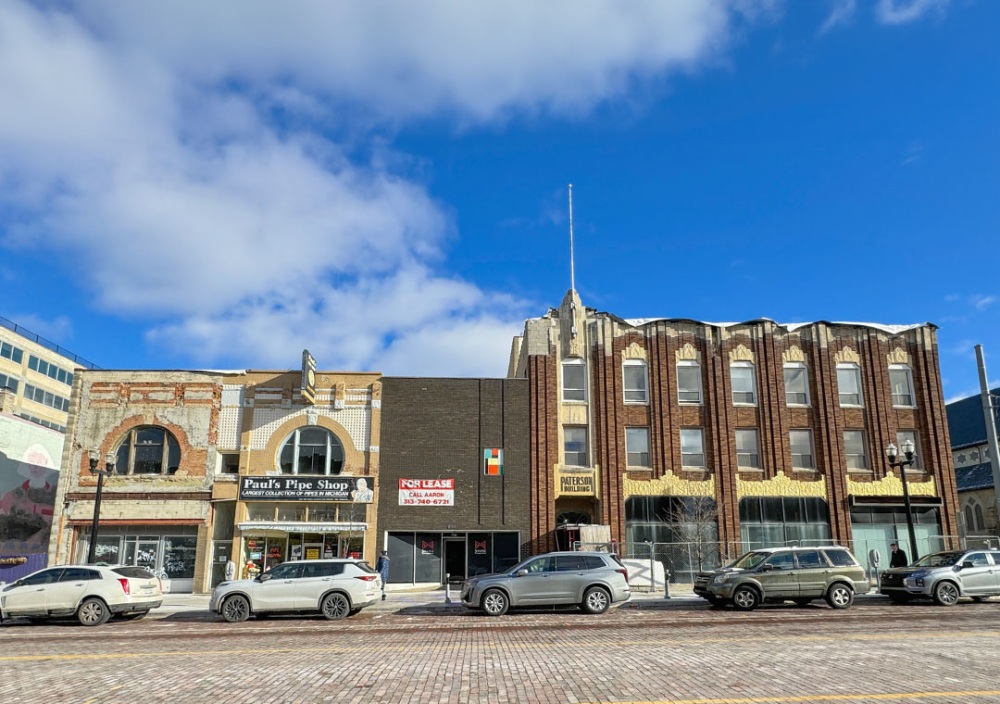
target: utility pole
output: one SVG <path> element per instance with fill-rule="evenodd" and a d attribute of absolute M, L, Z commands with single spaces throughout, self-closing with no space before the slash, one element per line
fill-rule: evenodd
<path fill-rule="evenodd" d="M 977 359 L 985 426 L 986 424 L 988 446 L 992 473 L 994 494 L 994 507 L 996 514 L 996 519 L 1000 524 L 1000 448 L 998 444 L 997 430 L 992 397 L 990 393 L 982 345 L 975 345 Z"/>

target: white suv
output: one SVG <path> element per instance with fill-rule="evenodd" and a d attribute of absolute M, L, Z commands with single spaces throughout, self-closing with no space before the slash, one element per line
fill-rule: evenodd
<path fill-rule="evenodd" d="M 113 615 L 128 619 L 140 618 L 163 603 L 160 581 L 144 568 L 132 566 L 64 565 L 40 570 L 15 581 L 0 590 L 0 619 L 25 617 L 34 622 L 55 618 L 75 616 L 84 626 L 96 626 L 104 623 Z"/>
<path fill-rule="evenodd" d="M 305 612 L 319 612 L 329 620 L 337 620 L 356 613 L 380 599 L 381 577 L 366 562 L 352 559 L 294 560 L 283 563 L 254 579 L 222 582 L 213 591 L 210 603 L 210 611 L 221 614 L 227 622 L 243 622 L 252 614 L 259 616 L 274 613 Z"/>

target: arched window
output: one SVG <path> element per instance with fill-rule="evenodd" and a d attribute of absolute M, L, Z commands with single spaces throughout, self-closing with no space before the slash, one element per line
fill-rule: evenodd
<path fill-rule="evenodd" d="M 286 440 L 281 449 L 279 462 L 282 473 L 289 474 L 339 475 L 343 467 L 345 454 L 343 446 L 337 437 L 327 429 L 316 427 L 306 427 L 295 430 Z"/>
<path fill-rule="evenodd" d="M 979 533 L 985 530 L 985 520 L 982 506 L 974 499 L 970 499 L 963 510 L 966 526 L 966 530 L 968 534 L 974 534 Z"/>
<path fill-rule="evenodd" d="M 591 518 L 588 513 L 580 511 L 562 511 L 557 516 L 557 525 L 576 525 L 581 524 L 585 525 L 591 523 Z"/>
<path fill-rule="evenodd" d="M 985 531 L 985 521 L 982 506 L 977 503 L 975 507 L 976 531 Z"/>
<path fill-rule="evenodd" d="M 129 431 L 118 446 L 115 470 L 117 474 L 151 475 L 176 473 L 180 462 L 180 452 L 179 443 L 169 431 L 159 426 L 139 426 Z"/>

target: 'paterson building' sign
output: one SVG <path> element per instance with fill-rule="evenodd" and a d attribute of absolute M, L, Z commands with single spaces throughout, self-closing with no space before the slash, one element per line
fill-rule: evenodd
<path fill-rule="evenodd" d="M 373 490 L 374 482 L 372 477 L 340 476 L 246 476 L 240 477 L 239 501 L 331 501 L 369 503 L 373 501 Z"/>

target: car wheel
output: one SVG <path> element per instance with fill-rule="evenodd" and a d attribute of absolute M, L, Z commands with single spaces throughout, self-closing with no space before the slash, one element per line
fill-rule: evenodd
<path fill-rule="evenodd" d="M 810 598 L 806 598 L 802 597 L 800 598 L 796 598 L 792 599 L 793 603 L 800 607 L 804 607 L 810 605 L 813 600 Z"/>
<path fill-rule="evenodd" d="M 955 583 L 948 581 L 940 581 L 934 588 L 933 595 L 935 603 L 942 606 L 952 606 L 957 603 L 960 596 L 959 588 Z"/>
<path fill-rule="evenodd" d="M 321 610 L 324 617 L 328 620 L 339 620 L 344 618 L 350 613 L 350 604 L 348 598 L 342 594 L 336 593 L 326 595 L 323 600 L 321 606 Z"/>
<path fill-rule="evenodd" d="M 92 597 L 84 600 L 80 605 L 77 611 L 77 618 L 80 623 L 85 626 L 95 626 L 103 624 L 109 619 L 111 614 L 106 604 L 100 599 Z"/>
<path fill-rule="evenodd" d="M 611 602 L 611 598 L 608 592 L 604 589 L 600 587 L 591 587 L 585 592 L 582 607 L 586 613 L 596 615 L 604 613 L 609 609 Z"/>
<path fill-rule="evenodd" d="M 228 622 L 233 623 L 246 621 L 250 615 L 250 606 L 247 598 L 241 595 L 235 595 L 227 598 L 222 604 L 221 613 L 224 619 Z"/>
<path fill-rule="evenodd" d="M 490 589 L 482 597 L 482 609 L 487 615 L 497 617 L 501 616 L 506 613 L 509 607 L 509 601 L 506 595 L 502 591 L 495 589 Z"/>
<path fill-rule="evenodd" d="M 852 605 L 854 598 L 854 593 L 852 589 L 845 584 L 839 583 L 831 586 L 827 592 L 825 599 L 827 603 L 831 608 L 838 609 L 846 609 Z"/>
<path fill-rule="evenodd" d="M 750 611 L 756 608 L 761 602 L 761 598 L 757 591 L 752 587 L 748 586 L 741 586 L 736 589 L 733 594 L 733 603 L 735 608 L 740 611 Z"/>

